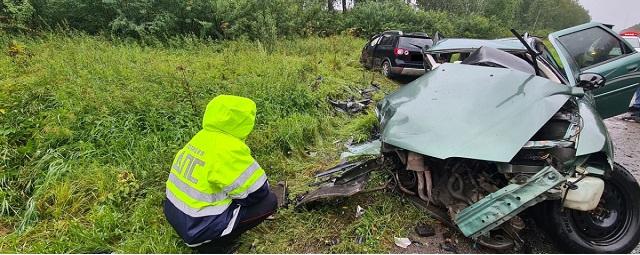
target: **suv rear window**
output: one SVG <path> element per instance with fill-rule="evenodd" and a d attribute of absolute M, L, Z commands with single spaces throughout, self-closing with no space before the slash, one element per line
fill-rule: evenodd
<path fill-rule="evenodd" d="M 432 39 L 421 37 L 401 37 L 399 38 L 398 47 L 401 48 L 410 48 L 421 49 L 426 45 L 432 42 Z"/>

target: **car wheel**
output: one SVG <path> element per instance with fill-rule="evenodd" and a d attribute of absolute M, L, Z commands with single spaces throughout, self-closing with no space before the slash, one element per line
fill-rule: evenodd
<path fill-rule="evenodd" d="M 388 78 L 392 78 L 391 67 L 390 62 L 388 60 L 384 60 L 382 64 L 381 71 L 382 75 Z"/>
<path fill-rule="evenodd" d="M 640 189 L 636 180 L 622 165 L 616 164 L 613 171 L 604 177 L 605 185 L 604 191 L 596 209 L 586 212 L 566 208 L 562 209 L 560 201 L 547 201 L 538 212 L 537 218 L 540 226 L 546 226 L 546 230 L 559 248 L 567 252 L 578 253 L 629 253 L 637 246 L 640 240 Z"/>

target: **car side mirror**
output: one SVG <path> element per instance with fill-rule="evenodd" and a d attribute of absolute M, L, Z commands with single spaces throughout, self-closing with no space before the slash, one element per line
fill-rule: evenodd
<path fill-rule="evenodd" d="M 577 86 L 582 88 L 586 90 L 591 90 L 599 88 L 604 86 L 605 84 L 606 79 L 602 75 L 595 73 L 584 73 L 580 74 L 578 79 L 579 79 Z"/>

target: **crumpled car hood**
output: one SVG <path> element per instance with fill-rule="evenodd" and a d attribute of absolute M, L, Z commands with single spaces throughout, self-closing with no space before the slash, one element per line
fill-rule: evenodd
<path fill-rule="evenodd" d="M 571 96 L 572 88 L 543 78 L 515 70 L 500 68 L 458 64 L 444 64 L 401 88 L 378 103 L 377 109 L 382 132 L 381 138 L 384 143 L 440 159 L 456 157 L 502 162 L 509 162 L 521 148 L 563 105 Z"/>

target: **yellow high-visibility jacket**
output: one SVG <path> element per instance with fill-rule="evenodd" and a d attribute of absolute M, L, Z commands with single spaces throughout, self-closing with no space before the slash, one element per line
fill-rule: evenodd
<path fill-rule="evenodd" d="M 203 129 L 196 134 L 175 156 L 166 185 L 166 197 L 177 208 L 184 213 L 192 217 L 201 217 L 221 214 L 229 207 L 233 199 L 241 199 L 263 186 L 267 179 L 265 172 L 254 159 L 249 148 L 244 141 L 254 127 L 256 111 L 256 105 L 252 100 L 242 97 L 226 95 L 222 95 L 214 98 L 207 106 L 202 123 Z"/>

